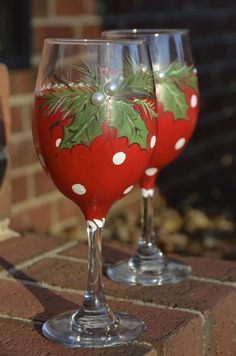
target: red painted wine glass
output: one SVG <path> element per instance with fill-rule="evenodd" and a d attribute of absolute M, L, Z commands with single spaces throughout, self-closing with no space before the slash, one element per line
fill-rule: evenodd
<path fill-rule="evenodd" d="M 182 29 L 157 30 L 153 29 L 149 30 L 135 29 L 133 30 L 116 30 L 103 32 L 103 38 L 116 39 L 143 39 L 147 41 L 150 52 L 155 81 L 158 110 L 159 131 L 158 138 L 150 164 L 140 182 L 143 201 L 142 233 L 136 254 L 129 260 L 120 262 L 109 267 L 107 272 L 111 279 L 127 284 L 140 285 L 161 285 L 167 283 L 176 283 L 188 277 L 191 271 L 190 267 L 167 258 L 157 246 L 157 239 L 153 227 L 153 198 L 156 179 L 164 167 L 171 163 L 185 148 L 193 133 L 199 115 L 199 96 L 197 74 L 192 55 L 188 30 Z"/>
<path fill-rule="evenodd" d="M 33 124 L 33 132 L 35 147 L 42 166 L 60 191 L 80 207 L 87 222 L 88 242 L 88 278 L 83 304 L 78 310 L 70 311 L 53 317 L 43 325 L 43 333 L 47 338 L 66 346 L 82 348 L 105 347 L 123 344 L 135 339 L 144 329 L 144 323 L 135 317 L 123 312 L 114 312 L 107 306 L 102 282 L 101 243 L 102 231 L 108 211 L 114 202 L 128 194 L 140 179 L 148 165 L 153 151 L 157 133 L 157 109 L 154 80 L 149 53 L 145 41 L 127 41 L 52 39 L 46 39 L 44 45 L 36 85 Z"/>

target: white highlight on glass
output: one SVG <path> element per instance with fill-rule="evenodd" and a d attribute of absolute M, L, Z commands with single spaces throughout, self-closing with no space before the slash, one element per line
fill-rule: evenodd
<path fill-rule="evenodd" d="M 56 147 L 58 148 L 60 146 L 62 139 L 60 138 L 58 138 L 55 143 Z"/>
<path fill-rule="evenodd" d="M 193 94 L 191 98 L 190 103 L 191 107 L 194 108 L 197 106 L 198 100 L 197 95 Z"/>
<path fill-rule="evenodd" d="M 156 143 L 156 136 L 152 136 L 150 143 L 150 147 L 153 148 L 154 148 L 154 147 Z"/>

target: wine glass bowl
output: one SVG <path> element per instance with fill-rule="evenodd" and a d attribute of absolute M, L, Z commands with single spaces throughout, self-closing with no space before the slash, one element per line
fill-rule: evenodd
<path fill-rule="evenodd" d="M 158 106 L 158 121 L 159 125 L 158 140 L 148 167 L 145 171 L 140 181 L 143 203 L 143 212 L 142 235 L 139 241 L 137 253 L 128 261 L 122 261 L 108 268 L 108 274 L 111 279 L 128 284 L 153 285 L 159 285 L 167 283 L 176 283 L 186 278 L 191 271 L 191 267 L 170 260 L 162 254 L 156 243 L 155 233 L 153 229 L 153 198 L 156 179 L 164 167 L 171 163 L 174 159 L 178 157 L 185 148 L 191 137 L 198 119 L 200 101 L 198 87 L 197 74 L 191 50 L 188 29 L 135 29 L 133 30 L 125 30 L 103 31 L 103 38 L 112 39 L 143 39 L 147 41 L 150 52 L 155 82 L 156 94 Z"/>
<path fill-rule="evenodd" d="M 43 327 L 43 334 L 50 339 L 71 347 L 105 347 L 123 344 L 135 339 L 144 329 L 144 323 L 135 317 L 125 313 L 112 312 L 106 303 L 102 282 L 101 245 L 102 229 L 109 209 L 114 202 L 128 194 L 139 180 L 147 167 L 156 142 L 157 130 L 157 112 L 154 81 L 149 54 L 146 44 L 142 41 L 122 41 L 47 39 L 44 44 L 36 85 L 33 124 L 33 133 L 35 146 L 40 162 L 59 190 L 81 208 L 87 222 L 89 254 L 88 263 L 88 281 L 83 304 L 79 310 L 66 312 L 47 321 Z"/>

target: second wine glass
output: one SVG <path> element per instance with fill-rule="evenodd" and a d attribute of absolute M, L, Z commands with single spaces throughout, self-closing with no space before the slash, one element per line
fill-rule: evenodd
<path fill-rule="evenodd" d="M 153 228 L 153 198 L 156 180 L 162 169 L 173 161 L 183 151 L 191 137 L 198 119 L 199 107 L 199 97 L 197 75 L 197 71 L 194 64 L 190 43 L 188 30 L 182 29 L 152 29 L 148 30 L 138 29 L 131 30 L 116 30 L 103 32 L 103 38 L 116 39 L 143 39 L 147 41 L 150 52 L 155 81 L 158 110 L 159 131 L 157 144 L 149 166 L 140 181 L 143 201 L 142 233 L 136 254 L 130 260 L 122 261 L 109 267 L 107 272 L 110 278 L 125 284 L 140 285 L 161 285 L 167 283 L 176 283 L 188 277 L 191 271 L 191 267 L 170 259 L 163 255 L 156 242 L 156 234 Z"/>

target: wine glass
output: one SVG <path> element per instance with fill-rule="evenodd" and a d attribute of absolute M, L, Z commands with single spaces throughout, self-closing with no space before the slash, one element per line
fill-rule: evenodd
<path fill-rule="evenodd" d="M 189 32 L 185 29 L 154 29 L 148 30 L 134 29 L 132 30 L 116 30 L 103 32 L 103 38 L 116 39 L 143 39 L 147 41 L 150 52 L 155 81 L 158 110 L 159 131 L 158 136 L 158 141 L 148 168 L 140 181 L 143 203 L 142 233 L 136 254 L 129 260 L 119 262 L 109 267 L 107 273 L 111 279 L 127 284 L 138 285 L 161 285 L 167 283 L 176 283 L 188 277 L 191 272 L 191 267 L 165 257 L 156 244 L 156 235 L 153 228 L 153 198 L 156 179 L 164 167 L 169 164 L 183 151 L 191 137 L 197 121 L 199 112 L 199 97 L 197 75 L 197 71 L 194 64 L 189 38 Z"/>
<path fill-rule="evenodd" d="M 79 309 L 58 315 L 47 321 L 43 326 L 43 333 L 47 338 L 70 347 L 81 347 L 85 348 L 102 347 L 124 344 L 136 338 L 145 328 L 144 323 L 135 317 L 121 312 L 112 312 L 106 303 L 102 279 L 101 246 L 102 230 L 108 210 L 114 202 L 128 194 L 139 180 L 147 167 L 154 147 L 153 141 L 157 133 L 157 110 L 154 81 L 148 49 L 144 41 L 127 41 L 52 39 L 45 39 L 36 85 L 33 124 L 33 133 L 35 146 L 40 162 L 59 190 L 81 208 L 87 222 L 88 242 L 88 279 L 83 304 Z"/>

